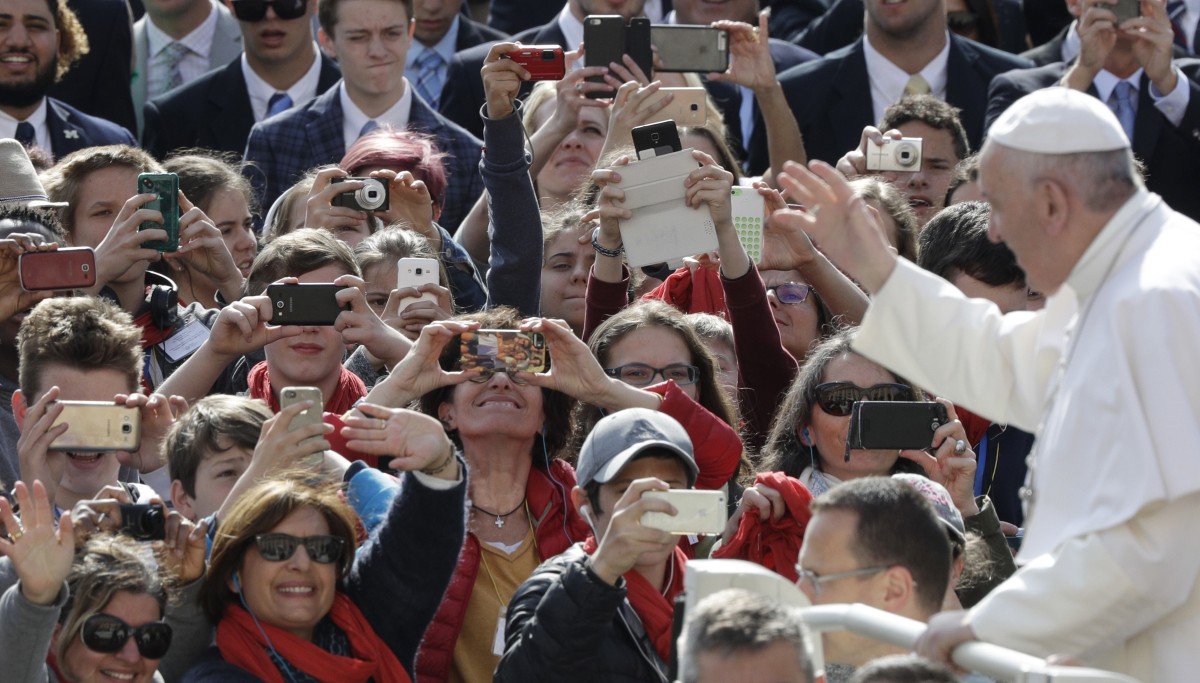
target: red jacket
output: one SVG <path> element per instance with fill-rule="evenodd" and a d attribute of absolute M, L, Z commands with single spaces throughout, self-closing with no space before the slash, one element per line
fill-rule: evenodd
<path fill-rule="evenodd" d="M 699 472 L 696 488 L 718 489 L 734 475 L 742 453 L 742 444 L 734 429 L 694 401 L 671 381 L 647 388 L 663 396 L 660 411 L 676 419 L 687 431 L 693 443 Z M 427 629 L 416 660 L 415 683 L 443 683 L 449 679 L 454 649 L 459 636 L 480 564 L 479 540 L 469 530 L 453 577 L 437 613 Z M 569 463 L 557 459 L 552 461 L 548 472 L 535 467 L 531 469 L 525 495 L 535 518 L 533 522 L 540 561 L 556 556 L 576 542 L 584 540 L 591 532 L 586 522 L 568 502 L 569 491 L 576 485 L 575 472 Z"/>

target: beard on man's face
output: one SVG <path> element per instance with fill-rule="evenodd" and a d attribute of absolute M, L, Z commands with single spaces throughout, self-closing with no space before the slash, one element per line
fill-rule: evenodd
<path fill-rule="evenodd" d="M 16 82 L 0 80 L 0 106 L 16 107 L 20 108 L 34 106 L 46 94 L 55 81 L 56 69 L 56 60 L 40 65 L 33 79 Z M 18 51 L 4 53 L 1 57 L 13 54 L 29 54 Z"/>

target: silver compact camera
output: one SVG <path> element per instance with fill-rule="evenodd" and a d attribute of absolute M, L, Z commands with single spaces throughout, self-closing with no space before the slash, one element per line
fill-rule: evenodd
<path fill-rule="evenodd" d="M 364 211 L 377 211 L 389 209 L 389 194 L 387 184 L 379 179 L 367 177 L 342 177 L 331 179 L 330 183 L 336 183 L 352 181 L 360 181 L 364 186 L 356 190 L 343 192 L 335 196 L 331 202 L 332 206 L 339 206 Z"/>
<path fill-rule="evenodd" d="M 866 170 L 873 171 L 915 172 L 921 170 L 922 158 L 922 138 L 907 138 L 895 139 L 887 138 L 881 145 L 868 141 L 866 152 Z"/>

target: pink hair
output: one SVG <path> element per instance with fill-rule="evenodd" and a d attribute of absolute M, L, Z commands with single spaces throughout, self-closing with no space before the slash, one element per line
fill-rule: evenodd
<path fill-rule="evenodd" d="M 386 128 L 361 137 L 352 145 L 338 165 L 352 175 L 359 175 L 360 170 L 367 167 L 381 167 L 397 171 L 410 171 L 415 178 L 424 182 L 437 207 L 443 206 L 447 178 L 443 161 L 447 154 L 439 150 L 431 136 L 408 131 Z"/>

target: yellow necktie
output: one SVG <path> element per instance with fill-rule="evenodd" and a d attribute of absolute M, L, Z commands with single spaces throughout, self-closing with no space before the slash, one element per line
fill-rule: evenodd
<path fill-rule="evenodd" d="M 929 84 L 919 73 L 910 77 L 905 87 L 904 92 L 905 96 L 928 94 L 932 91 Z"/>

